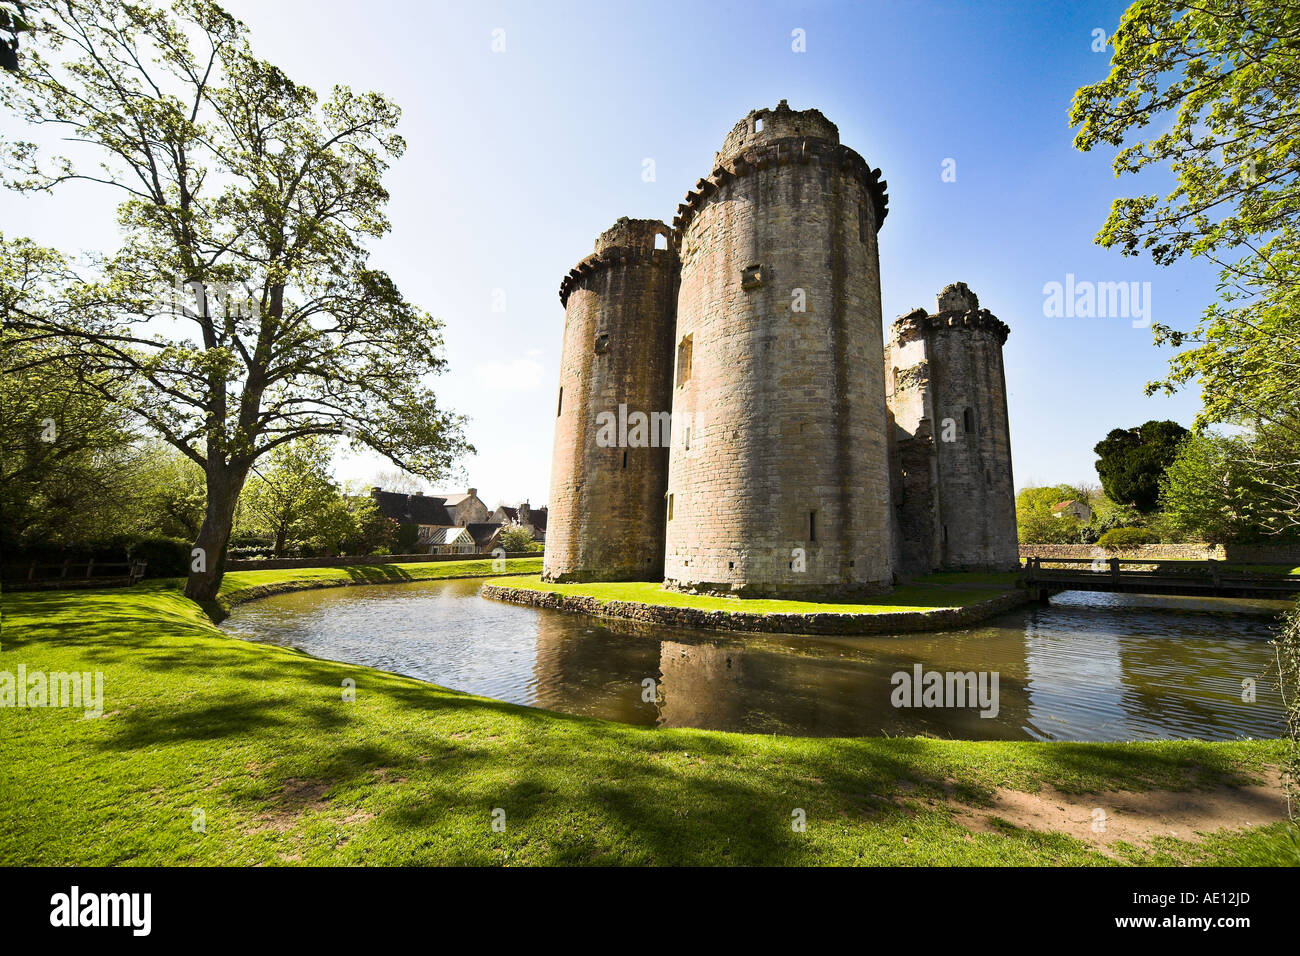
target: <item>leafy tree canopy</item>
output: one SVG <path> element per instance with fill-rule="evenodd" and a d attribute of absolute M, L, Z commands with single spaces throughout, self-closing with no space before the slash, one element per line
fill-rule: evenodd
<path fill-rule="evenodd" d="M 1188 430 L 1174 421 L 1149 421 L 1143 425 L 1129 429 L 1114 429 L 1093 449 L 1099 457 L 1096 468 L 1106 494 L 1117 503 L 1130 505 L 1143 514 L 1153 512 L 1158 504 L 1161 480 L 1177 453 L 1180 444 L 1188 434 Z"/>
<path fill-rule="evenodd" d="M 5 184 L 21 191 L 49 191 L 76 180 L 98 183 L 122 196 L 118 214 L 122 247 L 59 283 L 54 293 L 6 302 L 6 324 L 34 341 L 82 355 L 102 377 L 90 381 L 203 469 L 207 484 L 207 513 L 194 543 L 206 560 L 191 576 L 185 593 L 199 599 L 215 597 L 239 492 L 254 463 L 277 447 L 305 436 L 335 436 L 382 453 L 400 467 L 435 480 L 467 449 L 461 417 L 442 410 L 425 380 L 442 369 L 440 322 L 406 300 L 387 274 L 372 267 L 366 241 L 386 233 L 384 171 L 404 150 L 397 107 L 381 95 L 337 87 L 324 100 L 252 52 L 242 24 L 208 0 L 179 0 L 168 10 L 116 0 L 62 0 L 29 4 L 34 42 L 23 47 L 20 72 L 0 87 L 0 101 L 26 122 L 98 150 L 97 164 L 43 154 L 34 142 L 4 142 Z"/>

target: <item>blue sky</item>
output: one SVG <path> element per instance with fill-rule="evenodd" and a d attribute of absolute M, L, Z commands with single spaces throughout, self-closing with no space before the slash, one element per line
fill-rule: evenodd
<path fill-rule="evenodd" d="M 1124 3 L 505 3 L 327 2 L 300 0 L 228 0 L 226 6 L 249 26 L 255 50 L 322 94 L 336 83 L 381 91 L 402 106 L 407 152 L 389 174 L 391 234 L 374 245 L 374 264 L 389 271 L 410 299 L 444 320 L 449 371 L 436 382 L 442 404 L 467 414 L 478 455 L 463 462 L 465 478 L 489 504 L 547 497 L 563 312 L 556 292 L 561 278 L 619 216 L 671 219 L 686 190 L 708 171 L 726 132 L 747 112 L 787 99 L 793 109 L 819 108 L 840 127 L 841 140 L 884 171 L 892 210 L 879 236 L 885 323 L 919 305 L 931 307 L 940 287 L 964 280 L 1012 330 L 1005 352 L 1016 484 L 1095 481 L 1092 446 L 1112 428 L 1168 417 L 1188 425 L 1199 407 L 1196 393 L 1146 398 L 1142 386 L 1162 374 L 1169 356 L 1127 318 L 1046 318 L 1043 286 L 1052 281 L 1150 282 L 1153 321 L 1189 328 L 1214 294 L 1214 274 L 1200 262 L 1161 269 L 1092 244 L 1114 196 L 1133 194 L 1138 182 L 1113 178 L 1110 152 L 1077 153 L 1066 114 L 1074 90 L 1107 74 L 1109 52 L 1092 52 L 1094 29 L 1113 30 Z M 53 198 L 0 197 L 2 228 L 68 249 L 109 248 L 114 237 L 110 191 L 80 186 Z M 385 463 L 366 457 L 339 459 L 341 478 L 369 478 Z M 946 159 L 955 160 L 956 182 L 940 179 Z M 493 30 L 504 30 L 504 52 L 492 52 Z M 791 49 L 794 30 L 804 31 L 806 52 Z M 641 177 L 646 158 L 655 160 L 655 182 Z M 505 311 L 493 311 L 494 290 L 504 291 Z"/>

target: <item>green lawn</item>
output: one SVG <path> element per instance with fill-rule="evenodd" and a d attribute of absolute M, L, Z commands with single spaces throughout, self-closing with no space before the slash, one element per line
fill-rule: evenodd
<path fill-rule="evenodd" d="M 928 739 L 811 739 L 643 728 L 559 715 L 456 693 L 406 678 L 227 637 L 171 584 L 151 583 L 130 589 L 5 595 L 0 670 L 103 671 L 105 684 L 104 715 L 94 718 L 70 709 L 0 709 L 0 864 L 561 864 L 1111 864 L 1109 860 L 1067 836 L 1007 828 L 995 834 L 969 834 L 939 801 L 947 794 L 978 803 L 997 785 L 1033 791 L 1045 782 L 1067 791 L 1193 787 L 1243 779 L 1282 755 L 1280 742 L 1115 744 L 966 743 Z M 1137 863 L 1294 863 L 1283 824 L 1195 843 L 1172 840 L 1125 856 Z M 287 571 L 232 575 L 226 590 L 327 576 L 350 581 L 357 569 L 329 572 Z M 403 568 L 398 574 L 454 575 L 453 564 Z M 791 830 L 796 808 L 807 813 L 806 832 Z M 344 680 L 355 680 L 355 702 L 341 699 Z M 494 807 L 504 810 L 505 831 L 491 827 Z"/>
<path fill-rule="evenodd" d="M 1016 574 L 976 574 L 945 573 L 926 576 L 881 595 L 871 603 L 841 603 L 749 598 L 688 594 L 665 589 L 660 582 L 545 583 L 538 574 L 507 581 L 508 586 L 540 590 L 560 594 L 592 597 L 602 602 L 623 601 L 674 607 L 688 607 L 708 611 L 763 613 L 873 613 L 925 611 L 963 606 L 988 600 L 1014 588 Z"/>

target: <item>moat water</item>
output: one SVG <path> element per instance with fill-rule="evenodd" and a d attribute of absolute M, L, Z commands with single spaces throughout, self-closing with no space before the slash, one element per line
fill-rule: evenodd
<path fill-rule="evenodd" d="M 812 736 L 926 735 L 946 738 L 1098 741 L 1188 738 L 1211 740 L 1274 737 L 1282 732 L 1283 716 L 1273 663 L 1279 604 L 1070 592 L 967 629 L 924 634 L 828 638 L 726 633 L 603 620 L 486 600 L 478 595 L 482 579 L 336 588 L 281 595 L 239 606 L 222 627 L 231 635 L 300 649 L 317 657 L 366 665 L 508 702 L 644 725 Z M 899 672 L 914 675 L 919 664 L 923 671 L 998 673 L 997 714 L 979 706 L 898 707 Z M 1243 682 L 1254 682 L 1254 700 L 1243 700 Z"/>

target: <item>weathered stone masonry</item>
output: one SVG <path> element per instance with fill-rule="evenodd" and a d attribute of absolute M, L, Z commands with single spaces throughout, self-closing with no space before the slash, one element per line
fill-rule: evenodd
<path fill-rule="evenodd" d="M 1015 563 L 1015 531 L 1001 351 L 1007 328 L 995 319 L 966 319 L 979 306 L 964 285 L 932 320 L 922 310 L 896 323 L 889 347 L 883 342 L 877 233 L 887 213 L 886 184 L 855 151 L 839 143 L 838 129 L 817 110 L 793 111 L 782 101 L 775 110 L 753 111 L 728 134 L 710 175 L 689 192 L 670 229 L 654 220 L 620 220 L 560 286 L 566 316 L 544 577 L 551 581 L 663 577 L 668 587 L 743 594 L 808 595 L 865 593 L 888 588 L 899 570 L 916 573 L 940 567 L 1001 568 Z M 606 447 L 596 441 L 598 415 L 621 405 L 646 413 L 672 411 L 672 448 Z M 969 429 L 953 447 L 937 440 L 935 412 L 952 406 Z M 653 250 L 655 235 L 668 235 L 668 249 Z"/>

